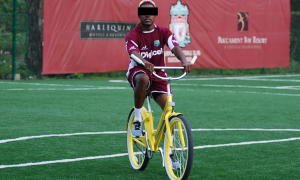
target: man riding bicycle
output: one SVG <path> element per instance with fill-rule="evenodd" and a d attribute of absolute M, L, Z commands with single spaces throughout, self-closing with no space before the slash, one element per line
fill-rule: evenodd
<path fill-rule="evenodd" d="M 126 48 L 129 55 L 133 54 L 143 61 L 145 65 L 144 67 L 140 66 L 132 59 L 131 59 L 128 70 L 126 74 L 128 80 L 134 90 L 135 110 L 134 108 L 135 115 L 134 122 L 134 126 L 131 133 L 133 137 L 142 137 L 142 109 L 146 95 L 146 90 L 150 87 L 151 94 L 153 98 L 161 108 L 163 110 L 167 101 L 167 81 L 159 79 L 151 75 L 154 72 L 163 77 L 167 77 L 166 73 L 162 70 L 154 70 L 154 66 L 167 66 L 164 57 L 164 45 L 166 44 L 175 56 L 181 61 L 185 71 L 188 73 L 192 70 L 192 64 L 187 62 L 186 58 L 178 43 L 168 28 L 157 26 L 154 21 L 158 13 L 158 10 L 155 4 L 152 0 L 142 0 L 139 5 L 138 12 L 138 18 L 140 19 L 140 23 L 131 31 L 125 36 Z M 170 157 L 173 169 L 180 169 L 180 163 L 175 158 L 171 151 L 170 153 Z"/>
<path fill-rule="evenodd" d="M 135 118 L 134 127 L 132 131 L 132 137 L 138 137 L 142 136 L 142 130 L 141 126 L 142 122 L 142 115 L 141 117 L 143 103 L 146 97 L 146 90 L 151 86 L 151 94 L 153 98 L 161 108 L 163 110 L 167 101 L 167 81 L 159 79 L 151 75 L 155 71 L 159 76 L 167 77 L 166 73 L 162 70 L 154 70 L 154 66 L 167 66 L 164 57 L 164 45 L 166 44 L 175 56 L 181 61 L 185 71 L 188 73 L 192 70 L 192 64 L 187 62 L 186 58 L 178 43 L 168 28 L 157 26 L 154 22 L 158 11 L 155 3 L 151 0 L 144 0 L 140 2 L 138 10 L 138 18 L 140 19 L 140 23 L 131 31 L 125 36 L 126 48 L 129 55 L 133 54 L 143 61 L 145 65 L 144 67 L 139 65 L 132 59 L 131 59 L 128 70 L 126 74 L 128 80 L 134 90 L 135 110 Z"/>

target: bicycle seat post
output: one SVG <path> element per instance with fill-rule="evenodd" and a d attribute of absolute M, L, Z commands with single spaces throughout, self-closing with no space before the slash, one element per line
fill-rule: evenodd
<path fill-rule="evenodd" d="M 171 96 L 172 96 L 171 91 L 170 85 L 171 81 L 171 79 L 168 79 L 167 89 L 167 93 L 169 93 L 166 95 Z"/>
<path fill-rule="evenodd" d="M 146 98 L 147 98 L 148 110 L 148 112 L 153 112 L 151 107 L 150 98 L 150 94 L 148 94 Z"/>

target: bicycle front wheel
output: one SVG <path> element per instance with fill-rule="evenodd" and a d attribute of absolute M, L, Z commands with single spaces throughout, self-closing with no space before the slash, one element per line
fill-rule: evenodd
<path fill-rule="evenodd" d="M 138 170 L 143 170 L 147 167 L 149 160 L 149 159 L 146 152 L 147 148 L 144 132 L 143 133 L 143 136 L 139 138 L 132 137 L 131 132 L 133 125 L 135 114 L 133 108 L 129 115 L 129 118 L 127 130 L 127 143 L 128 155 L 130 163 L 133 169 Z M 143 107 L 143 111 L 146 111 L 145 107 L 144 109 Z M 144 131 L 144 124 L 143 126 L 143 131 Z"/>
<path fill-rule="evenodd" d="M 190 173 L 192 167 L 193 157 L 193 141 L 191 129 L 189 124 L 187 120 L 181 115 L 176 116 L 170 119 L 170 128 L 172 135 L 172 140 L 174 148 L 173 150 L 170 146 L 167 138 L 167 134 L 165 134 L 164 145 L 164 162 L 166 171 L 168 175 L 171 180 L 183 180 L 187 179 Z M 173 161 L 170 155 L 170 154 L 173 154 Z M 174 157 L 176 161 L 174 164 Z"/>

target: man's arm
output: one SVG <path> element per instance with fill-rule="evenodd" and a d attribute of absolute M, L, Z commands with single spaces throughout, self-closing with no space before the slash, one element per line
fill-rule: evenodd
<path fill-rule="evenodd" d="M 136 35 L 134 34 L 130 34 L 130 33 L 126 35 L 125 39 L 126 45 L 126 49 L 129 54 L 129 55 L 133 54 L 139 58 L 139 59 L 143 61 L 145 65 L 145 69 L 146 69 L 151 72 L 154 72 L 154 65 L 146 60 L 141 56 L 139 52 L 139 48 L 137 44 L 138 44 L 137 42 Z"/>
<path fill-rule="evenodd" d="M 182 66 L 184 67 L 187 74 L 192 70 L 192 64 L 188 62 L 187 62 L 186 58 L 183 52 L 179 46 L 176 46 L 172 49 L 172 53 L 182 62 Z"/>
<path fill-rule="evenodd" d="M 151 72 L 154 72 L 154 65 L 143 58 L 140 54 L 141 53 L 139 53 L 136 51 L 132 51 L 131 54 L 133 54 L 139 58 L 139 59 L 143 61 L 145 65 L 145 69 Z"/>

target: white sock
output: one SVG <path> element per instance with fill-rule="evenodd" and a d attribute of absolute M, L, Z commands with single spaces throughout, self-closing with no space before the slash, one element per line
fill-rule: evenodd
<path fill-rule="evenodd" d="M 142 112 L 142 108 L 138 108 L 140 109 L 136 108 L 134 109 L 135 113 L 135 119 L 134 117 L 135 121 L 143 122 L 142 121 L 142 114 L 141 116 Z"/>

